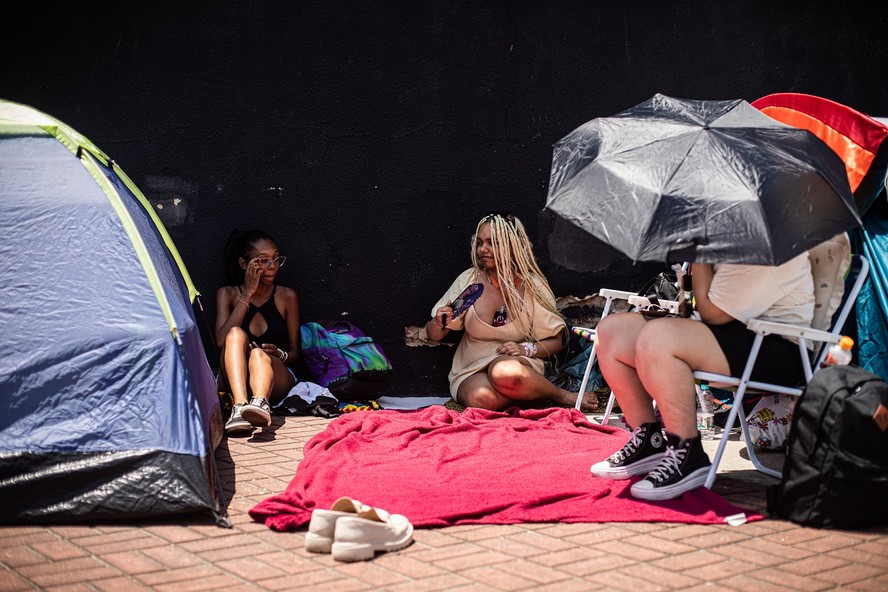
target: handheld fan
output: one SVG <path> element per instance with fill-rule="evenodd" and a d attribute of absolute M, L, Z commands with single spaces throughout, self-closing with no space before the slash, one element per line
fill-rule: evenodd
<path fill-rule="evenodd" d="M 483 292 L 484 286 L 480 283 L 470 284 L 451 304 L 453 310 L 452 319 L 456 319 L 467 310 L 471 307 L 474 302 L 480 297 Z M 442 315 L 442 325 L 446 327 L 447 323 L 447 315 Z"/>

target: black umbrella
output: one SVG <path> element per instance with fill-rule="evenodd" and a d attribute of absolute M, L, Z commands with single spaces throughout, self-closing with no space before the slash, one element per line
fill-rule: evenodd
<path fill-rule="evenodd" d="M 638 261 L 734 263 L 777 265 L 838 234 L 861 224 L 842 160 L 823 142 L 809 131 L 792 127 L 772 119 L 743 100 L 709 101 L 677 99 L 660 95 L 612 117 L 594 119 L 570 133 L 555 145 L 546 209 Z"/>

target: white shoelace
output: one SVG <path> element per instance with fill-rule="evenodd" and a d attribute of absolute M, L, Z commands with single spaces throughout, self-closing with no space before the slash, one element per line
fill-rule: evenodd
<path fill-rule="evenodd" d="M 634 453 L 643 442 L 642 437 L 644 429 L 645 428 L 639 427 L 633 430 L 629 440 L 624 447 L 611 456 L 609 460 L 616 463 L 626 459 L 630 455 Z"/>
<path fill-rule="evenodd" d="M 680 464 L 684 459 L 688 452 L 688 448 L 683 448 L 677 449 L 673 447 L 667 447 L 663 458 L 659 464 L 649 473 L 647 477 L 658 482 L 662 482 L 669 478 L 672 473 L 680 473 Z"/>

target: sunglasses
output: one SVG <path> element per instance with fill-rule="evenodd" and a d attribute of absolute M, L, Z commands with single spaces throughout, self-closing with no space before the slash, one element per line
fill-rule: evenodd
<path fill-rule="evenodd" d="M 279 267 L 283 266 L 287 258 L 286 256 L 279 256 L 275 258 L 268 258 L 264 257 L 255 259 L 256 263 L 261 267 L 266 269 L 270 269 L 274 267 Z"/>

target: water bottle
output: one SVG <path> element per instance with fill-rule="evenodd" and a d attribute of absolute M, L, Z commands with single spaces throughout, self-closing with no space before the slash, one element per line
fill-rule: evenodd
<path fill-rule="evenodd" d="M 852 356 L 852 349 L 854 342 L 852 338 L 847 336 L 843 336 L 838 343 L 832 345 L 829 349 L 826 358 L 824 362 L 824 366 L 835 365 L 847 365 L 851 362 Z"/>
<path fill-rule="evenodd" d="M 697 395 L 697 426 L 702 440 L 713 440 L 715 437 L 714 420 L 714 414 L 711 395 L 708 384 L 702 384 L 696 389 Z"/>

